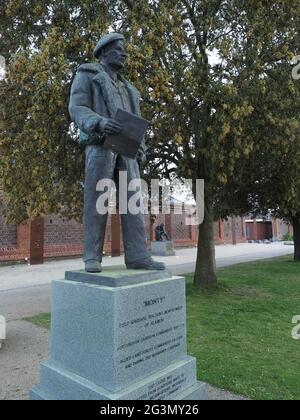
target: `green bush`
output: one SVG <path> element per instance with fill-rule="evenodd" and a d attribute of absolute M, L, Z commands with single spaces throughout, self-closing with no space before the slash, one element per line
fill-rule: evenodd
<path fill-rule="evenodd" d="M 293 241 L 294 240 L 293 236 L 289 233 L 288 232 L 285 236 L 284 234 L 283 240 L 286 241 Z"/>

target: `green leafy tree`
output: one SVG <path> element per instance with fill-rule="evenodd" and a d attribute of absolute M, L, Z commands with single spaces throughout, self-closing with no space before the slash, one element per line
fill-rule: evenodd
<path fill-rule="evenodd" d="M 234 213 L 243 206 L 240 201 L 234 199 L 237 209 L 228 204 L 228 199 L 222 204 L 218 197 L 231 185 L 239 185 L 257 141 L 257 130 L 251 129 L 251 124 L 256 121 L 253 115 L 260 112 L 258 99 L 264 90 L 258 90 L 256 83 L 280 63 L 289 61 L 297 50 L 300 6 L 298 1 L 251 1 L 219 0 L 179 1 L 167 0 L 163 2 L 142 0 L 133 2 L 125 1 L 130 12 L 124 26 L 133 42 L 130 51 L 130 74 L 143 93 L 145 108 L 154 121 L 154 134 L 150 144 L 154 157 L 159 157 L 155 162 L 165 173 L 182 178 L 205 179 L 205 221 L 199 228 L 199 241 L 197 263 L 194 282 L 198 286 L 214 286 L 217 282 L 215 267 L 213 228 L 214 218 L 220 215 L 224 217 Z M 165 162 L 174 164 L 166 167 Z"/>
<path fill-rule="evenodd" d="M 217 206 L 220 191 L 242 178 L 237 178 L 237 167 L 245 168 L 257 141 L 248 127 L 258 102 L 253 97 L 253 82 L 264 76 L 265 72 L 283 60 L 288 60 L 296 53 L 300 6 L 297 0 L 276 0 L 271 3 L 265 0 L 174 0 L 60 1 L 37 2 L 12 0 L 1 5 L 1 32 L 9 34 L 0 38 L 0 51 L 9 61 L 7 81 L 1 83 L 0 173 L 12 219 L 65 209 L 70 217 L 81 213 L 83 153 L 74 141 L 70 128 L 67 106 L 70 82 L 78 65 L 91 59 L 93 47 L 101 34 L 111 28 L 123 32 L 129 41 L 127 75 L 142 92 L 144 115 L 153 121 L 152 131 L 148 140 L 151 162 L 147 173 L 205 180 L 205 221 L 199 228 L 199 242 L 195 284 L 201 286 L 216 286 L 216 280 L 213 229 L 214 216 L 231 210 L 228 205 Z"/>
<path fill-rule="evenodd" d="M 107 6 L 108 2 L 95 0 L 81 1 L 66 0 L 62 1 L 26 1 L 12 0 L 8 2 L 1 2 L 0 11 L 1 36 L 0 41 L 0 52 L 7 60 L 7 78 L 0 82 L 0 178 L 9 210 L 8 221 L 20 222 L 29 217 L 33 218 L 51 212 L 62 213 L 71 218 L 81 219 L 82 208 L 83 151 L 76 141 L 76 133 L 71 130 L 68 107 L 70 85 L 78 65 L 90 60 L 93 49 L 101 34 L 108 31 L 111 19 Z"/>
<path fill-rule="evenodd" d="M 248 131 L 256 140 L 248 162 L 242 167 L 236 169 L 240 174 L 236 182 L 231 184 L 219 194 L 219 199 L 222 204 L 227 203 L 227 211 L 235 212 L 238 208 L 240 212 L 248 212 L 254 215 L 268 214 L 284 219 L 293 225 L 294 231 L 295 253 L 295 260 L 300 260 L 300 82 L 292 77 L 293 64 L 283 60 L 267 72 L 264 78 L 257 80 L 253 84 L 253 103 L 256 99 L 255 111 L 249 124 Z"/>

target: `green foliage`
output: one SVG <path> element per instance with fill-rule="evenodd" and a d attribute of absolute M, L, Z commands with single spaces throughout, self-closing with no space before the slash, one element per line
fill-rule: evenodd
<path fill-rule="evenodd" d="M 0 94 L 2 99 L 0 106 L 0 178 L 9 212 L 8 221 L 20 222 L 27 218 L 54 212 L 81 219 L 82 207 L 82 189 L 84 158 L 83 150 L 76 144 L 76 133 L 71 133 L 68 105 L 70 85 L 77 66 L 90 59 L 95 44 L 103 32 L 107 31 L 110 20 L 105 1 L 54 1 L 38 2 L 13 0 L 0 5 L 1 26 L 5 35 L 0 38 L 0 53 L 7 57 L 8 67 L 7 79 L 0 82 Z"/>
<path fill-rule="evenodd" d="M 92 50 L 99 37 L 110 28 L 123 32 L 127 36 L 129 58 L 126 76 L 141 90 L 143 99 L 143 114 L 154 122 L 148 139 L 149 155 L 148 175 L 186 178 L 204 178 L 206 183 L 206 219 L 211 221 L 213 212 L 222 217 L 242 212 L 249 202 L 249 188 L 239 188 L 256 183 L 251 203 L 256 205 L 256 198 L 266 188 L 271 191 L 280 168 L 288 166 L 288 175 L 276 193 L 278 197 L 284 190 L 284 201 L 276 200 L 276 208 L 291 209 L 294 215 L 299 211 L 292 206 L 299 201 L 298 164 L 290 165 L 291 157 L 299 163 L 299 115 L 293 105 L 298 88 L 288 75 L 291 70 L 290 60 L 298 53 L 300 5 L 299 0 L 252 0 L 163 0 L 123 0 L 105 1 L 97 0 L 31 1 L 11 0 L 0 5 L 0 23 L 4 36 L 0 37 L 0 51 L 8 60 L 8 78 L 0 83 L 1 102 L 0 109 L 0 179 L 6 194 L 11 222 L 46 213 L 64 211 L 67 216 L 80 218 L 82 209 L 83 151 L 77 146 L 71 133 L 67 107 L 70 84 L 78 65 L 92 59 Z M 206 230 L 205 244 L 213 241 L 212 224 Z M 197 273 L 208 258 L 199 256 Z M 266 196 L 270 202 L 274 202 L 272 194 Z"/>
<path fill-rule="evenodd" d="M 132 2 L 128 18 L 128 34 L 133 42 L 130 72 L 142 91 L 148 116 L 154 119 L 154 134 L 150 143 L 154 173 L 159 168 L 161 173 L 182 178 L 203 178 L 205 182 L 205 222 L 200 228 L 200 239 L 207 252 L 199 248 L 195 281 L 199 285 L 215 283 L 213 248 L 213 226 L 210 222 L 213 217 L 225 217 L 231 214 L 241 214 L 249 205 L 249 190 L 240 185 L 250 185 L 253 175 L 261 174 L 261 166 L 270 149 L 279 143 L 282 151 L 287 147 L 287 140 L 282 141 L 282 131 L 295 136 L 297 114 L 292 107 L 293 122 L 283 114 L 279 125 L 276 119 L 272 122 L 266 118 L 272 111 L 288 107 L 284 100 L 282 107 L 278 107 L 278 80 L 273 76 L 287 69 L 291 70 L 290 61 L 296 55 L 299 44 L 300 5 L 298 1 L 273 1 L 219 0 L 180 1 L 168 0 L 161 2 L 140 0 Z M 267 172 L 277 163 L 273 156 L 264 167 Z M 269 96 L 265 97 L 268 89 L 272 89 Z"/>
<path fill-rule="evenodd" d="M 238 175 L 234 181 L 224 189 L 219 192 L 218 201 L 221 209 L 241 214 L 247 212 L 254 214 L 269 214 L 286 220 L 293 224 L 295 244 L 295 259 L 300 259 L 300 232 L 298 227 L 300 218 L 300 80 L 293 80 L 292 75 L 293 64 L 288 61 L 281 61 L 267 70 L 265 77 L 257 79 L 253 85 L 253 101 L 255 110 L 252 115 L 246 131 L 256 141 L 247 161 L 236 165 Z M 299 43 L 299 33 L 296 38 Z"/>
<path fill-rule="evenodd" d="M 292 22 L 299 14 L 299 1 L 288 2 L 278 1 L 272 2 L 272 8 L 268 2 L 228 1 L 178 1 L 170 0 L 162 2 L 142 0 L 135 2 L 128 19 L 128 35 L 133 42 L 130 52 L 131 58 L 129 69 L 132 78 L 142 91 L 148 115 L 153 117 L 154 125 L 154 135 L 151 144 L 154 154 L 159 160 L 162 168 L 167 169 L 164 164 L 165 159 L 176 164 L 176 175 L 180 177 L 203 178 L 217 188 L 228 184 L 237 174 L 235 170 L 237 163 L 247 160 L 254 147 L 255 139 L 247 129 L 258 104 L 257 97 L 252 94 L 257 93 L 256 82 L 266 75 L 266 71 L 283 62 L 288 62 L 296 52 L 295 24 L 287 25 L 287 21 Z M 211 58 L 213 53 L 219 58 L 215 64 Z"/>
<path fill-rule="evenodd" d="M 268 75 L 263 80 L 257 80 L 253 89 L 253 101 L 256 97 L 256 106 L 247 130 L 256 141 L 246 164 L 239 165 L 240 176 L 237 183 L 231 185 L 231 206 L 235 207 L 234 198 L 241 196 L 246 198 L 243 203 L 248 207 L 242 209 L 262 214 L 266 214 L 272 211 L 273 215 L 291 220 L 300 213 L 300 175 L 300 82 L 292 79 L 292 67 L 290 63 L 283 62 L 268 71 Z M 226 190 L 224 195 L 219 197 L 220 200 L 226 200 L 226 194 L 230 195 L 230 191 Z"/>
<path fill-rule="evenodd" d="M 182 1 L 168 0 L 161 2 L 150 0 L 125 1 L 75 0 L 53 1 L 11 0 L 0 5 L 0 23 L 4 35 L 0 39 L 0 53 L 5 56 L 9 64 L 7 81 L 1 81 L 0 130 L 1 172 L 0 176 L 9 206 L 11 220 L 18 220 L 52 211 L 65 211 L 70 216 L 80 217 L 82 205 L 83 153 L 70 134 L 70 124 L 67 108 L 70 83 L 78 65 L 91 60 L 93 48 L 99 37 L 111 27 L 124 32 L 130 42 L 128 46 L 129 60 L 127 70 L 128 76 L 142 92 L 144 115 L 153 120 L 153 131 L 149 139 L 150 163 L 147 173 L 190 178 L 203 178 L 212 185 L 217 199 L 220 189 L 237 179 L 241 162 L 247 162 L 257 140 L 248 128 L 256 112 L 261 112 L 259 105 L 260 94 L 266 88 L 261 77 L 295 55 L 297 47 L 297 25 L 299 21 L 299 2 L 278 0 L 271 3 L 263 1 L 217 0 Z M 224 204 L 223 213 L 230 211 Z M 211 60 L 212 53 L 219 60 Z"/>
<path fill-rule="evenodd" d="M 283 241 L 293 241 L 294 239 L 293 235 L 292 235 L 289 233 L 285 234 L 283 237 Z"/>

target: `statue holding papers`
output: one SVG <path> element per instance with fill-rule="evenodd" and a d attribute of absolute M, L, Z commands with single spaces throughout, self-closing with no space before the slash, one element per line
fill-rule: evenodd
<path fill-rule="evenodd" d="M 80 142 L 85 145 L 86 163 L 84 195 L 84 258 L 86 271 L 93 273 L 101 272 L 101 265 L 105 233 L 108 215 L 102 215 L 97 212 L 96 204 L 101 192 L 96 191 L 97 183 L 102 179 L 117 179 L 120 171 L 127 172 L 127 182 L 140 177 L 139 164 L 143 163 L 146 159 L 144 135 L 149 123 L 141 118 L 140 105 L 140 95 L 137 89 L 120 75 L 126 63 L 126 55 L 123 34 L 112 33 L 102 37 L 93 52 L 99 63 L 91 63 L 80 66 L 72 86 L 69 109 L 72 120 L 80 130 Z M 166 266 L 152 260 L 147 250 L 144 217 L 142 213 L 133 215 L 129 213 L 121 216 L 125 255 L 125 262 L 128 269 L 164 270 Z M 131 196 L 135 192 L 128 192 L 128 201 Z"/>
<path fill-rule="evenodd" d="M 149 122 L 130 113 L 119 109 L 118 110 L 115 117 L 116 121 L 120 123 L 122 127 L 122 131 L 117 135 L 107 135 L 104 145 L 105 149 L 110 149 L 125 156 L 135 159 L 140 151 L 140 148 L 144 138 L 144 135 L 149 125 Z"/>

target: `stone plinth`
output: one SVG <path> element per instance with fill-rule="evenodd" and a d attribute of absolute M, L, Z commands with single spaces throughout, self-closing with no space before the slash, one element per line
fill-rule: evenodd
<path fill-rule="evenodd" d="M 185 280 L 179 277 L 173 277 L 167 272 L 131 271 L 123 269 L 109 269 L 100 274 L 89 274 L 82 272 L 66 272 L 66 279 L 53 282 L 52 303 L 51 355 L 50 360 L 41 364 L 41 383 L 31 391 L 31 399 L 58 400 L 135 400 L 202 399 L 204 394 L 204 385 L 196 381 L 196 359 L 187 356 L 186 331 Z"/>
<path fill-rule="evenodd" d="M 154 256 L 175 256 L 174 246 L 172 241 L 153 241 L 151 244 L 151 254 Z"/>

